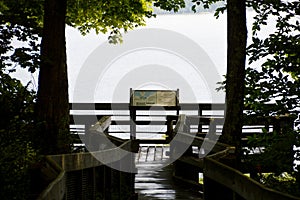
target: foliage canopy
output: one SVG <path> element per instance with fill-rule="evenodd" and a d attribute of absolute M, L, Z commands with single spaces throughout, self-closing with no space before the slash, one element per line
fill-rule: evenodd
<path fill-rule="evenodd" d="M 29 172 L 31 165 L 37 161 L 37 153 L 32 142 L 34 129 L 33 120 L 33 109 L 35 98 L 34 92 L 30 92 L 27 87 L 22 85 L 21 82 L 0 71 L 0 104 L 5 106 L 0 106 L 0 118 L 1 116 L 0 126 L 0 186 L 1 199 L 25 199 L 29 198 L 30 188 L 30 180 Z"/>
<path fill-rule="evenodd" d="M 248 52 L 250 64 L 255 67 L 248 67 L 246 81 L 246 104 L 251 106 L 255 110 L 262 110 L 264 103 L 274 103 L 277 105 L 270 110 L 265 110 L 267 114 L 276 115 L 299 112 L 300 98 L 299 100 L 300 86 L 300 30 L 299 21 L 300 17 L 299 13 L 300 1 L 255 1 L 250 3 L 254 11 L 256 12 L 255 21 L 252 28 L 252 44 L 248 46 L 247 52 Z M 275 21 L 275 27 L 271 27 L 273 30 L 268 37 L 263 38 L 259 35 L 261 31 L 270 27 L 268 23 L 271 19 Z M 256 61 L 264 60 L 263 64 L 258 67 Z"/>

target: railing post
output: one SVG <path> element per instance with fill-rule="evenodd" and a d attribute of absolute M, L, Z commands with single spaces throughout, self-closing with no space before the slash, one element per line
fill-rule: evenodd
<path fill-rule="evenodd" d="M 185 125 L 183 127 L 183 132 L 186 133 L 190 133 L 191 127 L 191 119 L 187 117 L 185 119 Z M 193 151 L 192 146 L 189 146 L 185 152 L 184 152 L 183 156 L 191 156 L 193 155 Z"/>
<path fill-rule="evenodd" d="M 216 132 L 217 124 L 214 119 L 211 119 L 210 121 L 208 133 L 206 134 L 208 134 L 208 138 L 214 141 L 216 140 L 217 134 Z"/>
<path fill-rule="evenodd" d="M 201 125 L 200 120 L 203 115 L 203 111 L 200 104 L 198 106 L 198 114 L 199 118 L 198 129 L 198 133 L 202 133 L 202 123 Z"/>
<path fill-rule="evenodd" d="M 167 133 L 166 131 L 167 139 L 167 143 L 170 143 L 172 140 L 174 136 L 173 134 L 174 130 L 173 127 L 174 125 L 173 121 L 174 123 L 174 116 L 167 116 L 167 123 L 166 121 L 167 127 Z"/>
<path fill-rule="evenodd" d="M 136 108 L 133 106 L 129 106 L 130 114 L 130 139 L 132 140 L 136 140 Z"/>

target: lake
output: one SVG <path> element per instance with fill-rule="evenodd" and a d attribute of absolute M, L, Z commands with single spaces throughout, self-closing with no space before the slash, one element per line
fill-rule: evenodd
<path fill-rule="evenodd" d="M 181 102 L 224 102 L 224 93 L 220 92 L 216 93 L 215 88 L 219 86 L 215 83 L 224 79 L 222 77 L 226 72 L 226 14 L 221 15 L 217 20 L 212 13 L 201 13 L 199 14 L 191 14 L 159 15 L 155 18 L 147 19 L 147 26 L 138 28 L 124 35 L 124 40 L 122 44 L 112 45 L 107 45 L 106 43 L 108 36 L 103 34 L 97 35 L 93 33 L 83 36 L 75 29 L 67 27 L 66 31 L 67 59 L 69 79 L 69 94 L 71 102 L 76 101 L 85 102 L 89 101 L 102 102 L 129 102 L 129 89 L 179 89 L 180 93 L 179 98 Z M 142 46 L 118 55 L 117 52 L 126 45 L 134 43 L 134 34 L 139 33 L 144 30 L 148 36 L 143 38 L 145 41 L 154 40 L 146 31 L 155 29 L 159 32 L 170 32 L 173 37 L 175 35 L 186 38 L 180 41 L 170 40 L 175 46 L 186 45 L 185 40 L 194 45 L 198 45 L 198 47 L 189 48 L 185 46 L 179 53 L 170 49 L 152 46 L 152 48 L 146 48 Z M 28 73 L 20 70 L 14 76 L 20 78 L 25 85 L 31 79 L 36 90 L 37 87 L 37 73 L 32 76 Z M 111 48 L 115 57 L 110 58 L 111 63 L 107 58 L 105 66 L 103 55 L 108 53 L 105 48 Z M 92 60 L 94 65 L 91 70 L 84 72 L 85 76 L 83 80 L 77 77 L 83 76 L 83 69 Z M 192 59 L 207 60 L 209 64 L 196 65 L 191 61 Z M 250 31 L 253 16 L 253 12 L 248 12 L 248 28 Z M 74 88 L 81 88 L 74 93 Z M 137 36 L 141 39 L 143 33 Z M 106 70 L 100 73 L 99 70 Z"/>
<path fill-rule="evenodd" d="M 79 32 L 72 28 L 67 27 L 67 58 L 69 74 L 70 101 L 83 102 L 89 101 L 102 102 L 129 102 L 129 89 L 179 89 L 180 94 L 179 98 L 181 102 L 224 102 L 224 93 L 217 93 L 213 90 L 217 87 L 216 82 L 221 81 L 223 76 L 226 72 L 226 15 L 222 15 L 219 19 L 215 18 L 212 13 L 202 13 L 204 14 L 168 15 L 160 15 L 155 18 L 147 20 L 147 26 L 139 28 L 124 35 L 124 40 L 122 44 L 110 45 L 104 44 L 107 40 L 108 35 L 97 35 L 92 33 L 86 36 L 81 36 Z M 178 47 L 160 47 L 159 41 L 162 43 L 169 39 L 173 45 Z M 196 66 L 191 60 L 198 57 L 202 60 L 209 60 L 200 64 L 203 66 Z M 108 47 L 114 54 L 107 62 L 106 50 Z M 163 39 L 153 39 L 152 34 L 157 33 L 158 38 L 165 34 L 171 35 Z M 128 49 L 119 53 L 124 46 L 129 46 L 136 42 L 134 49 Z M 143 40 L 148 40 L 152 48 L 144 45 Z M 198 45 L 198 47 L 185 46 L 186 43 Z M 142 43 L 137 43 L 137 38 L 141 38 Z M 81 88 L 74 94 L 74 88 Z M 77 79 L 79 75 L 86 77 Z M 194 58 L 187 58 L 192 54 Z M 81 70 L 84 68 L 89 68 L 89 70 Z M 99 70 L 105 70 L 101 74 Z M 178 52 L 174 49 L 179 47 Z M 105 61 L 107 64 L 102 66 Z M 216 80 L 210 80 L 211 77 Z"/>

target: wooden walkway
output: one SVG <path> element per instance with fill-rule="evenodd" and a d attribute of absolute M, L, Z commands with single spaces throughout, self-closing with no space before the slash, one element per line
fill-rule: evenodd
<path fill-rule="evenodd" d="M 142 146 L 136 158 L 136 165 L 138 169 L 138 173 L 136 176 L 135 189 L 138 194 L 138 200 L 157 200 L 155 199 L 165 200 L 169 199 L 176 200 L 187 200 L 191 199 L 196 200 L 202 200 L 201 193 L 194 188 L 192 188 L 188 185 L 185 185 L 177 181 L 173 180 L 172 175 L 172 165 L 162 167 L 168 158 L 168 156 L 166 156 L 166 152 L 169 150 L 169 146 Z"/>

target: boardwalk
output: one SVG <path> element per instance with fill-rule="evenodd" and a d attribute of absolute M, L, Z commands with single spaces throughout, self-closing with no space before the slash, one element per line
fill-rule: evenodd
<path fill-rule="evenodd" d="M 192 199 L 197 200 L 201 200 L 201 193 L 196 190 L 186 185 L 181 184 L 172 179 L 172 165 L 167 166 L 162 169 L 163 164 L 168 158 L 165 154 L 169 147 L 165 146 L 153 146 L 149 147 L 145 146 L 140 148 L 140 152 L 137 156 L 136 162 L 137 162 L 138 173 L 136 177 L 135 189 L 139 196 L 139 200 L 149 200 L 162 199 L 160 200 L 168 199 L 185 200 Z"/>

